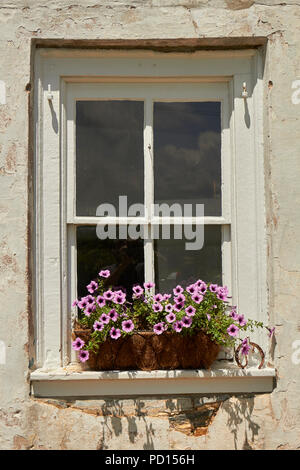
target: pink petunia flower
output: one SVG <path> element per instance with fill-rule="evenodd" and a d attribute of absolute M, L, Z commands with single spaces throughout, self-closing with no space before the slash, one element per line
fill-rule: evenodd
<path fill-rule="evenodd" d="M 183 293 L 184 289 L 179 285 L 177 285 L 173 290 L 173 292 L 175 296 L 180 294 Z"/>
<path fill-rule="evenodd" d="M 198 288 L 199 287 L 194 284 L 190 284 L 192 285 L 187 286 L 186 291 L 190 293 L 192 295 L 197 292 Z"/>
<path fill-rule="evenodd" d="M 244 355 L 248 355 L 248 354 L 250 350 L 250 346 L 248 340 L 248 338 L 245 338 L 242 342 L 241 354 Z"/>
<path fill-rule="evenodd" d="M 234 321 L 238 321 L 238 315 L 237 313 L 234 309 L 230 311 L 229 315 Z"/>
<path fill-rule="evenodd" d="M 173 324 L 173 328 L 177 333 L 178 331 L 178 333 L 182 331 L 182 326 L 183 328 L 182 321 L 175 321 Z"/>
<path fill-rule="evenodd" d="M 176 319 L 176 315 L 172 312 L 170 312 L 167 316 L 166 314 L 166 319 L 169 323 L 173 323 Z"/>
<path fill-rule="evenodd" d="M 163 300 L 166 301 L 170 299 L 171 298 L 171 294 L 164 294 L 163 296 Z"/>
<path fill-rule="evenodd" d="M 192 322 L 192 318 L 190 317 L 185 316 L 185 317 L 182 318 L 181 323 L 182 321 L 182 326 L 186 328 L 189 328 L 191 326 Z"/>
<path fill-rule="evenodd" d="M 246 318 L 245 320 L 244 315 L 240 314 L 241 315 L 237 315 L 237 320 L 240 326 L 242 327 L 246 325 L 247 323 Z"/>
<path fill-rule="evenodd" d="M 200 294 L 197 293 L 193 295 L 192 298 L 192 299 L 195 303 L 200 304 L 202 302 L 203 298 L 204 297 Z"/>
<path fill-rule="evenodd" d="M 164 299 L 163 298 L 162 294 L 158 293 L 157 295 L 156 293 L 153 297 L 153 300 L 156 302 L 160 302 Z"/>
<path fill-rule="evenodd" d="M 109 301 L 113 299 L 115 294 L 114 293 L 112 290 L 107 290 L 107 291 L 103 293 L 103 295 L 104 299 Z"/>
<path fill-rule="evenodd" d="M 134 296 L 138 298 L 139 297 L 143 295 L 144 291 L 142 287 L 138 285 L 136 287 L 135 285 L 132 289 L 134 293 Z"/>
<path fill-rule="evenodd" d="M 90 284 L 89 284 L 86 286 L 88 291 L 92 294 L 98 289 L 98 283 L 94 282 L 96 281 L 91 281 Z"/>
<path fill-rule="evenodd" d="M 89 358 L 89 352 L 86 350 L 80 350 L 79 354 L 79 358 L 81 362 L 86 362 Z"/>
<path fill-rule="evenodd" d="M 180 303 L 177 303 L 173 306 L 173 310 L 177 312 L 179 312 L 184 308 L 184 304 Z"/>
<path fill-rule="evenodd" d="M 73 307 L 78 306 L 79 301 L 77 299 L 73 301 L 72 306 Z"/>
<path fill-rule="evenodd" d="M 75 340 L 74 342 L 73 340 L 72 346 L 73 350 L 77 350 L 77 351 L 82 349 L 82 348 L 85 344 L 85 343 L 81 338 L 77 337 Z"/>
<path fill-rule="evenodd" d="M 190 317 L 194 316 L 196 312 L 196 309 L 192 306 L 188 306 L 185 310 L 187 316 Z"/>
<path fill-rule="evenodd" d="M 108 270 L 102 270 L 99 272 L 99 276 L 104 278 L 108 278 L 110 275 L 110 271 Z"/>
<path fill-rule="evenodd" d="M 216 293 L 218 290 L 218 285 L 216 284 L 210 284 L 209 289 L 212 293 Z"/>
<path fill-rule="evenodd" d="M 163 322 L 159 322 L 161 323 L 158 323 L 153 326 L 153 330 L 155 333 L 155 334 L 159 335 L 163 333 L 165 331 L 165 327 Z"/>
<path fill-rule="evenodd" d="M 155 284 L 151 282 L 146 282 L 142 285 L 144 285 L 144 288 L 149 290 L 150 289 L 156 286 L 155 285 Z"/>
<path fill-rule="evenodd" d="M 207 291 L 207 284 L 204 282 L 202 282 L 198 289 L 198 292 L 202 294 L 203 296 Z"/>
<path fill-rule="evenodd" d="M 113 339 L 118 339 L 121 335 L 121 330 L 117 328 L 117 329 L 113 327 L 112 327 L 110 331 L 110 337 Z"/>
<path fill-rule="evenodd" d="M 235 324 L 231 324 L 227 329 L 228 334 L 233 337 L 236 337 L 238 335 L 239 329 Z"/>
<path fill-rule="evenodd" d="M 152 306 L 153 311 L 157 313 L 160 312 L 164 311 L 163 310 L 163 306 L 158 302 L 155 302 Z"/>
<path fill-rule="evenodd" d="M 104 324 L 102 323 L 103 322 L 95 321 L 93 325 L 94 330 L 97 331 L 102 331 L 104 327 Z"/>
<path fill-rule="evenodd" d="M 134 322 L 133 324 L 132 320 L 129 319 L 122 322 L 122 327 L 123 331 L 129 333 L 127 332 L 131 332 L 134 328 Z"/>
<path fill-rule="evenodd" d="M 100 317 L 100 321 L 105 324 L 108 324 L 110 322 L 110 318 L 107 314 L 103 313 Z"/>
<path fill-rule="evenodd" d="M 165 311 L 169 313 L 171 313 L 173 310 L 173 305 L 169 303 L 169 305 L 168 303 L 165 307 Z"/>
<path fill-rule="evenodd" d="M 100 295 L 98 297 L 97 295 L 96 301 L 99 307 L 101 308 L 105 306 L 106 305 L 106 301 L 104 297 Z"/>
<path fill-rule="evenodd" d="M 117 304 L 124 304 L 126 300 L 126 295 L 123 293 L 115 293 L 114 298 L 114 302 Z"/>
<path fill-rule="evenodd" d="M 116 322 L 119 316 L 116 310 L 115 309 L 111 309 L 109 313 L 108 314 L 109 318 L 113 321 L 115 322 L 115 320 Z"/>
<path fill-rule="evenodd" d="M 84 309 L 88 306 L 88 303 L 86 298 L 84 296 L 78 303 L 78 307 L 83 310 Z"/>
<path fill-rule="evenodd" d="M 89 305 L 85 308 L 84 313 L 86 316 L 90 316 L 95 310 L 97 308 L 93 305 Z"/>
<path fill-rule="evenodd" d="M 275 327 L 269 328 L 267 326 L 267 328 L 269 332 L 268 336 L 271 338 L 273 337 L 275 331 Z"/>
<path fill-rule="evenodd" d="M 184 303 L 186 299 L 186 298 L 183 294 L 179 294 L 174 297 L 174 301 L 177 303 Z"/>
<path fill-rule="evenodd" d="M 207 318 L 209 322 L 211 319 L 211 315 L 209 314 L 207 314 Z"/>

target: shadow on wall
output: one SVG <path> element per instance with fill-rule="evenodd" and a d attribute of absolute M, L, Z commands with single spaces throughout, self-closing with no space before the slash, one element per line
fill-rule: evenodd
<path fill-rule="evenodd" d="M 231 396 L 226 394 L 221 396 L 189 397 L 184 396 L 175 399 L 168 397 L 157 400 L 148 397 L 125 400 L 121 399 L 105 399 L 99 407 L 97 414 L 104 418 L 102 435 L 96 450 L 110 449 L 109 442 L 109 436 L 121 437 L 127 431 L 130 443 L 135 444 L 141 435 L 145 441 L 142 448 L 146 450 L 157 449 L 157 442 L 158 436 L 154 424 L 150 421 L 154 418 L 158 418 L 167 422 L 168 430 L 180 432 L 192 439 L 201 436 L 209 435 L 209 429 L 221 407 L 223 414 L 227 414 L 226 427 L 227 433 L 231 433 L 233 437 L 232 447 L 236 449 L 251 450 L 254 442 L 258 435 L 260 427 L 252 418 L 254 406 L 254 396 L 248 395 Z M 124 429 L 124 420 L 127 420 L 127 430 Z M 242 437 L 241 432 L 244 432 L 244 440 L 241 444 Z M 77 408 L 76 403 L 70 407 Z M 88 411 L 85 406 L 82 411 Z"/>
<path fill-rule="evenodd" d="M 231 400 L 226 400 L 223 404 L 222 408 L 228 414 L 227 427 L 229 431 L 233 436 L 235 449 L 241 448 L 239 444 L 238 433 L 241 433 L 241 425 L 243 425 L 245 434 L 244 438 L 244 442 L 242 446 L 242 450 L 249 450 L 253 449 L 251 443 L 253 443 L 258 435 L 260 427 L 253 419 L 252 415 L 254 407 L 254 396 L 247 396 L 244 395 L 235 397 Z M 250 436 L 248 436 L 248 431 L 250 432 Z"/>

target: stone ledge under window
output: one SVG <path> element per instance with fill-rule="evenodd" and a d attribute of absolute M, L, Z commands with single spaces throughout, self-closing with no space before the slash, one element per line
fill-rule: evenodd
<path fill-rule="evenodd" d="M 31 384 L 32 394 L 36 397 L 44 397 L 97 396 L 101 397 L 108 396 L 120 396 L 163 395 L 215 393 L 264 393 L 273 391 L 276 373 L 275 369 L 269 368 L 258 369 L 254 368 L 241 369 L 234 365 L 225 363 L 226 365 L 217 364 L 211 370 L 170 370 L 140 371 L 75 371 L 68 367 L 55 370 L 49 370 L 39 369 L 31 373 Z"/>

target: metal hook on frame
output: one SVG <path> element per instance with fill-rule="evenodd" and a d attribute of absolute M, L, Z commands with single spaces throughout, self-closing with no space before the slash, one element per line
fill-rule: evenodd
<path fill-rule="evenodd" d="M 53 98 L 53 94 L 51 90 L 51 86 L 49 83 L 48 86 L 47 98 L 49 102 L 52 102 Z"/>
<path fill-rule="evenodd" d="M 242 96 L 244 99 L 248 98 L 248 94 L 246 82 L 243 82 L 243 87 L 241 88 L 243 88 L 242 92 Z"/>

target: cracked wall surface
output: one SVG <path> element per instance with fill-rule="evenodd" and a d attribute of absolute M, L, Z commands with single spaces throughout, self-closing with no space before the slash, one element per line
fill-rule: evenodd
<path fill-rule="evenodd" d="M 300 340 L 300 157 L 300 104 L 292 101 L 294 81 L 300 80 L 300 1 L 244 0 L 80 0 L 47 0 L 1 0 L 0 9 L 0 164 L 0 339 L 5 346 L 6 358 L 4 365 L 0 360 L 0 449 L 7 449 L 153 449 L 252 449 L 300 449 L 300 365 L 293 359 L 295 341 Z M 276 326 L 276 345 L 272 348 L 271 360 L 278 373 L 277 385 L 273 393 L 253 396 L 180 397 L 101 400 L 36 400 L 29 396 L 29 367 L 32 363 L 31 349 L 32 335 L 28 325 L 33 312 L 31 307 L 32 283 L 28 261 L 32 250 L 29 240 L 32 213 L 31 146 L 28 112 L 31 72 L 31 39 L 76 39 L 85 40 L 108 39 L 155 39 L 240 38 L 244 37 L 267 37 L 264 88 L 265 204 L 266 208 L 268 285 L 270 323 Z"/>

